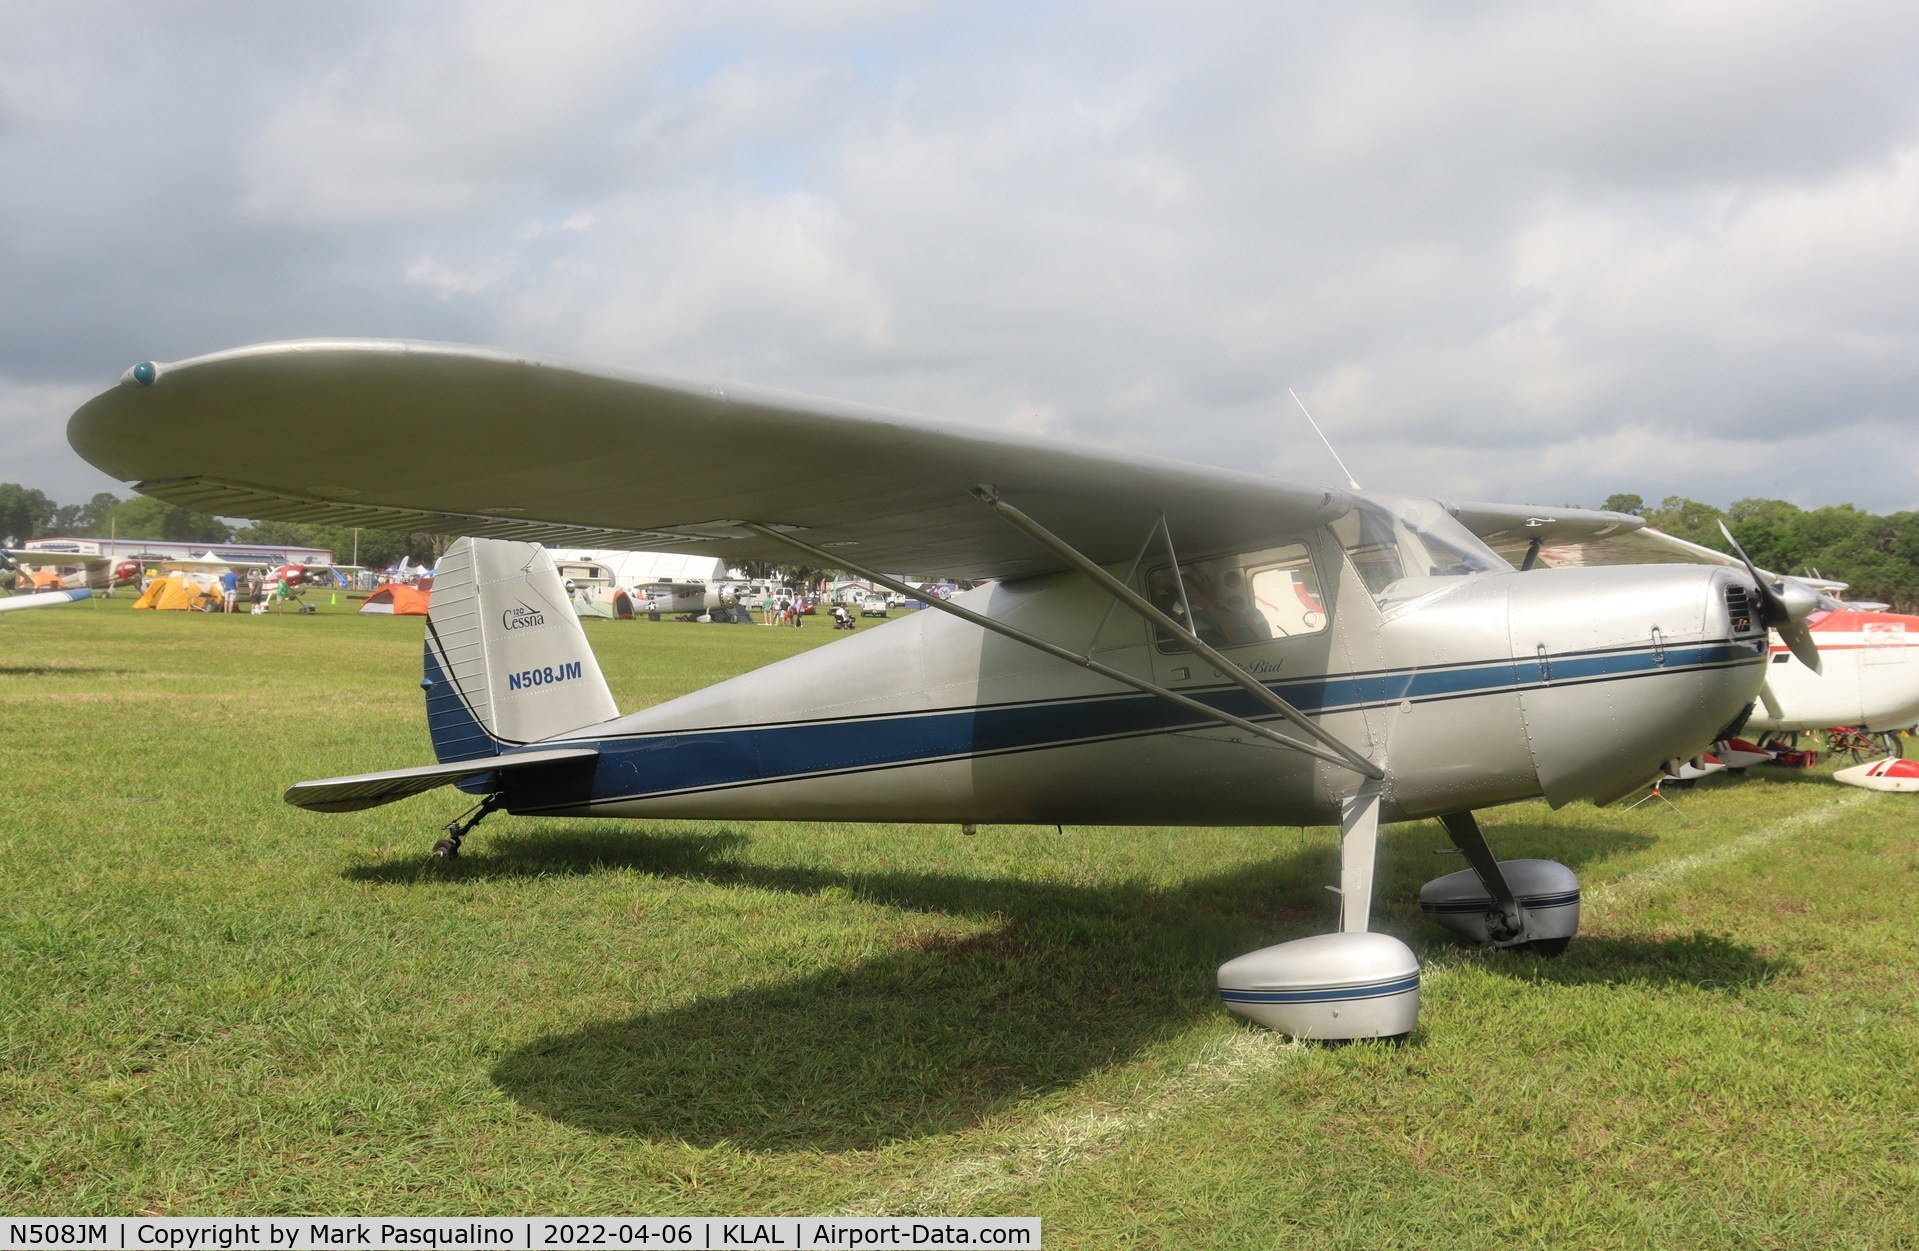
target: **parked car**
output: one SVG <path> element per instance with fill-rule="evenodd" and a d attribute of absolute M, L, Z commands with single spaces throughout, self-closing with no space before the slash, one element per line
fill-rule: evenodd
<path fill-rule="evenodd" d="M 861 602 L 860 613 L 861 617 L 887 617 L 888 603 L 884 596 L 874 595 L 866 598 Z"/>

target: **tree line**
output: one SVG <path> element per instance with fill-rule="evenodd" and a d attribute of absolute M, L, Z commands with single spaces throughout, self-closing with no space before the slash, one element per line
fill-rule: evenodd
<path fill-rule="evenodd" d="M 98 493 L 84 504 L 59 505 L 41 491 L 12 483 L 0 483 L 0 535 L 22 542 L 35 537 L 130 538 L 213 544 L 232 542 L 331 549 L 339 563 L 353 562 L 372 568 L 388 567 L 404 558 L 416 563 L 432 563 L 446 544 L 446 536 L 267 521 L 234 524 L 144 495 L 124 500 L 109 492 Z"/>

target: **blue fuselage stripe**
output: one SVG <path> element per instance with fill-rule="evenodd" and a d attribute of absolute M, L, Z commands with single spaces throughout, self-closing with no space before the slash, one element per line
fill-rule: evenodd
<path fill-rule="evenodd" d="M 1480 913 L 1493 908 L 1491 897 L 1480 898 L 1431 903 L 1421 902 L 1422 911 L 1429 914 Z M 1573 891 L 1551 895 L 1533 896 L 1520 895 L 1516 897 L 1521 906 L 1529 909 L 1540 910 L 1578 905 L 1581 900 L 1580 891 Z"/>
<path fill-rule="evenodd" d="M 1361 985 L 1290 990 L 1259 990 L 1220 988 L 1218 994 L 1223 1001 L 1231 1003 L 1266 1004 L 1330 1002 L 1343 1002 L 1390 996 L 1419 990 L 1421 977 L 1416 973 L 1390 981 Z"/>
<path fill-rule="evenodd" d="M 907 714 L 639 734 L 584 742 L 601 750 L 600 766 L 589 802 L 601 803 L 1082 743 L 1218 726 L 1218 722 L 1148 694 L 958 708 Z M 1649 649 L 1551 657 L 1549 680 L 1532 659 L 1272 683 L 1269 688 L 1306 714 L 1317 715 L 1406 702 L 1430 702 L 1761 661 L 1751 645 L 1711 643 L 1689 647 L 1669 647 L 1658 657 Z M 1274 714 L 1245 690 L 1228 687 L 1186 693 L 1209 706 L 1248 720 L 1273 721 Z M 549 806 L 575 806 L 570 798 Z"/>

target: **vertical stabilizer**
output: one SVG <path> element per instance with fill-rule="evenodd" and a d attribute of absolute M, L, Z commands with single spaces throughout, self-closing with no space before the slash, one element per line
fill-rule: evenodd
<path fill-rule="evenodd" d="M 549 554 L 538 545 L 461 537 L 448 550 L 435 571 L 427 626 L 424 681 L 429 725 L 437 758 L 446 763 L 498 754 L 503 747 L 539 741 L 615 718 L 617 709 Z"/>

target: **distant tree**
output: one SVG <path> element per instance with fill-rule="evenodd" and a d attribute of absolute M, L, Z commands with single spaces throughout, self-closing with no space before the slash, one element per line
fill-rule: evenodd
<path fill-rule="evenodd" d="M 1719 510 L 1709 505 L 1678 496 L 1669 496 L 1661 502 L 1659 508 L 1645 513 L 1646 520 L 1655 527 L 1671 535 L 1723 551 L 1725 544 L 1718 531 Z"/>
<path fill-rule="evenodd" d="M 20 541 L 48 533 L 58 506 L 42 492 L 13 483 L 0 483 L 0 538 L 11 537 Z"/>
<path fill-rule="evenodd" d="M 1898 612 L 1919 613 L 1919 512 L 1907 511 L 1885 516 L 1878 540 L 1885 565 L 1884 577 L 1870 588 L 1871 596 L 1889 601 Z M 1868 597 L 1860 592 L 1852 592 L 1860 598 Z"/>
<path fill-rule="evenodd" d="M 111 492 L 101 492 L 96 494 L 80 509 L 80 533 L 87 536 L 99 537 L 108 535 L 113 510 L 123 502 Z"/>
<path fill-rule="evenodd" d="M 338 563 L 357 563 L 368 568 L 381 568 L 398 563 L 403 557 L 415 563 L 432 563 L 443 548 L 432 535 L 364 529 L 350 527 L 313 525 L 275 521 L 255 521 L 241 528 L 233 537 L 242 542 L 330 549 Z"/>
<path fill-rule="evenodd" d="M 1809 538 L 1806 513 L 1795 505 L 1783 500 L 1749 498 L 1735 501 L 1727 511 L 1727 523 L 1741 547 L 1759 567 L 1778 572 L 1805 572 L 1810 564 L 1816 563 L 1818 554 Z"/>
<path fill-rule="evenodd" d="M 48 533 L 72 536 L 77 536 L 85 533 L 83 521 L 84 505 L 61 505 L 56 507 L 54 513 L 47 526 Z"/>
<path fill-rule="evenodd" d="M 1625 513 L 1637 516 L 1642 515 L 1645 507 L 1643 497 L 1637 494 L 1615 494 L 1608 497 L 1601 506 L 1601 510 Z"/>
<path fill-rule="evenodd" d="M 220 519 L 146 496 L 139 496 L 121 503 L 110 510 L 109 521 L 118 535 L 129 538 L 157 539 L 170 541 L 219 543 L 230 541 L 233 529 Z"/>

